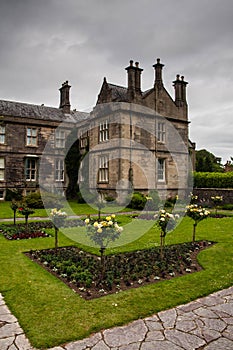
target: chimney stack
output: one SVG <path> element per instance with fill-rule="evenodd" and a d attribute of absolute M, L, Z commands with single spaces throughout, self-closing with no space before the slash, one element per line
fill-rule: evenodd
<path fill-rule="evenodd" d="M 163 85 L 162 74 L 162 70 L 164 66 L 165 65 L 160 63 L 160 58 L 157 58 L 157 63 L 153 65 L 153 66 L 155 70 L 155 83 L 156 85 L 161 86 Z"/>
<path fill-rule="evenodd" d="M 175 81 L 173 81 L 173 85 L 175 90 L 175 104 L 179 107 L 183 107 L 181 106 L 187 105 L 186 96 L 186 87 L 188 83 L 189 82 L 184 81 L 184 75 L 183 77 L 182 75 L 180 80 L 180 75 L 178 74 Z"/>
<path fill-rule="evenodd" d="M 68 81 L 66 81 L 61 85 L 63 86 L 59 89 L 60 91 L 60 104 L 59 108 L 61 108 L 62 109 L 64 113 L 70 113 L 70 109 L 71 105 L 70 104 L 69 91 L 71 86 L 68 83 Z"/>
<path fill-rule="evenodd" d="M 135 62 L 135 67 L 133 64 L 133 60 L 130 60 L 130 65 L 126 68 L 128 75 L 128 95 L 129 101 L 130 101 L 134 100 L 136 96 L 141 96 L 141 71 L 142 73 L 143 69 L 139 68 L 139 62 Z"/>
<path fill-rule="evenodd" d="M 141 72 L 144 70 L 140 68 L 139 67 L 139 62 L 135 62 L 135 89 L 136 93 L 140 94 L 141 96 Z"/>

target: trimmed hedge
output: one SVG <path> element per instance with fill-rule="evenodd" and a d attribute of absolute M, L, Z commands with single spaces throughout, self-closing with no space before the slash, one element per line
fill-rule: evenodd
<path fill-rule="evenodd" d="M 233 188 L 233 172 L 220 173 L 216 172 L 194 172 L 194 188 L 225 188 L 225 189 L 229 188 Z"/>

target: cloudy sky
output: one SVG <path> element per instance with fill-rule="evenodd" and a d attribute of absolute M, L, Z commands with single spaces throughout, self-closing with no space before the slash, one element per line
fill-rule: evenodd
<path fill-rule="evenodd" d="M 53 106 L 59 106 L 59 88 L 66 79 L 71 85 L 71 99 L 72 107 L 82 111 L 90 111 L 96 101 L 104 76 L 113 84 L 126 85 L 126 72 L 124 68 L 128 66 L 129 60 L 139 61 L 143 69 L 142 84 L 143 91 L 152 87 L 154 82 L 154 72 L 152 67 L 158 56 L 165 65 L 163 74 L 165 87 L 174 98 L 172 83 L 178 73 L 184 76 L 189 83 L 187 92 L 189 108 L 190 130 L 190 139 L 196 143 L 198 149 L 204 148 L 222 158 L 224 162 L 232 156 L 233 112 L 233 0 L 227 0 L 64 0 L 0 0 L 0 99 L 11 100 Z"/>

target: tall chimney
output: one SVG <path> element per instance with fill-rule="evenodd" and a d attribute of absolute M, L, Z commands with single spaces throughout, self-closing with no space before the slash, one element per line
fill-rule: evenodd
<path fill-rule="evenodd" d="M 135 89 L 136 93 L 140 94 L 141 96 L 141 72 L 144 70 L 140 68 L 139 67 L 139 62 L 135 62 Z"/>
<path fill-rule="evenodd" d="M 135 67 L 133 64 L 133 60 L 130 60 L 130 65 L 126 68 L 128 75 L 128 97 L 130 101 L 135 100 L 133 99 L 137 96 L 135 95 L 141 95 L 141 71 L 142 73 L 143 69 L 139 68 L 139 63 L 137 62 L 135 62 Z"/>
<path fill-rule="evenodd" d="M 160 63 L 160 58 L 157 58 L 157 63 L 153 65 L 153 66 L 155 70 L 155 83 L 156 85 L 161 86 L 163 85 L 162 74 L 162 70 L 164 66 L 165 65 Z"/>
<path fill-rule="evenodd" d="M 66 81 L 61 85 L 63 86 L 59 89 L 60 91 L 60 104 L 59 108 L 61 108 L 62 109 L 64 113 L 70 113 L 70 109 L 71 105 L 70 104 L 69 91 L 71 86 L 68 83 L 68 81 Z"/>
<path fill-rule="evenodd" d="M 184 81 L 184 76 L 181 77 L 181 79 L 180 79 L 180 75 L 178 74 L 175 81 L 173 81 L 173 85 L 175 90 L 175 104 L 179 107 L 186 105 L 187 105 L 186 96 L 186 87 L 188 83 L 189 82 Z"/>
<path fill-rule="evenodd" d="M 135 93 L 135 67 L 133 65 L 133 60 L 130 60 L 130 65 L 126 68 L 128 75 L 128 97 L 130 101 L 134 99 Z"/>

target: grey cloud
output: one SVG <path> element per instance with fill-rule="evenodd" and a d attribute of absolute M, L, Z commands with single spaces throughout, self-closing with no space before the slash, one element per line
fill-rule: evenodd
<path fill-rule="evenodd" d="M 104 76 L 113 83 L 126 85 L 126 74 L 124 70 L 130 59 L 137 60 L 144 69 L 142 79 L 143 90 L 151 87 L 154 80 L 154 72 L 152 66 L 159 56 L 165 65 L 164 72 L 164 83 L 173 97 L 172 81 L 177 73 L 184 74 L 189 83 L 187 92 L 188 96 L 191 138 L 200 146 L 209 149 L 218 146 L 219 155 L 230 156 L 232 121 L 232 90 L 233 72 L 232 68 L 233 56 L 232 45 L 233 23 L 232 19 L 233 5 L 232 0 L 175 0 L 120 0 L 116 1 L 102 0 L 39 0 L 1 0 L 0 17 L 0 74 L 1 78 L 0 98 L 35 103 L 41 103 L 57 106 L 59 102 L 58 88 L 63 81 L 68 79 L 72 86 L 71 95 L 73 108 L 86 109 L 94 104 Z M 221 110 L 225 111 L 223 117 Z"/>

